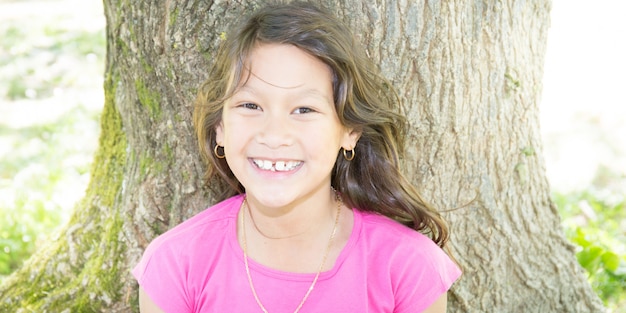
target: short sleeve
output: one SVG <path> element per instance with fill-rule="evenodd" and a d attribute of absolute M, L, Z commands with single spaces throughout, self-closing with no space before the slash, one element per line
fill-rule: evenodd
<path fill-rule="evenodd" d="M 452 285 L 461 275 L 461 270 L 442 249 L 428 238 L 421 235 L 417 242 L 417 249 L 409 249 L 406 256 L 406 260 L 402 261 L 394 275 L 396 306 L 395 313 L 414 312 L 421 312 L 429 307 L 441 296 L 449 290 Z"/>
<path fill-rule="evenodd" d="M 171 247 L 164 245 L 157 239 L 150 244 L 146 250 L 141 260 L 132 271 L 133 276 L 135 277 L 140 285 L 155 304 L 165 312 L 192 312 L 192 308 L 189 304 L 184 277 L 186 277 L 185 271 L 184 258 L 181 258 L 180 253 Z"/>
<path fill-rule="evenodd" d="M 229 264 L 230 259 L 224 258 L 224 252 L 230 239 L 236 243 L 236 216 L 242 200 L 242 196 L 234 196 L 215 205 L 199 213 L 157 237 L 149 244 L 140 261 L 131 272 L 140 285 L 155 304 L 165 312 L 178 313 L 193 312 L 200 309 L 204 304 L 207 280 L 212 276 L 217 260 L 224 263 Z"/>

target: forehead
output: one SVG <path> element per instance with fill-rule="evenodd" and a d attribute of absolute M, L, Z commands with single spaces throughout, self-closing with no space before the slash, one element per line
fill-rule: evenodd
<path fill-rule="evenodd" d="M 240 65 L 240 69 L 241 77 L 237 85 L 240 87 L 249 83 L 252 78 L 270 86 L 286 89 L 296 88 L 304 86 L 312 87 L 310 86 L 325 87 L 332 84 L 332 72 L 329 66 L 316 57 L 297 47 L 289 44 L 257 43 L 252 48 L 246 57 Z"/>

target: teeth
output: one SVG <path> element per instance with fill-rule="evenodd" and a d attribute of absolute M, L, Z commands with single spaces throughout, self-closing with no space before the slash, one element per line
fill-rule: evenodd
<path fill-rule="evenodd" d="M 253 161 L 257 167 L 264 170 L 279 171 L 289 171 L 295 169 L 300 163 L 301 162 L 293 161 L 278 161 L 274 163 L 270 161 L 266 160 L 253 160 Z"/>
<path fill-rule="evenodd" d="M 275 170 L 280 171 L 284 170 L 285 168 L 285 162 L 283 161 L 277 161 L 275 164 Z"/>

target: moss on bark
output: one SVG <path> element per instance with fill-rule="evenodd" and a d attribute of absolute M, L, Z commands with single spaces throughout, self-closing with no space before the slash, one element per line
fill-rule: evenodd
<path fill-rule="evenodd" d="M 142 79 L 136 79 L 135 82 L 135 87 L 137 94 L 139 100 L 142 105 L 147 108 L 153 118 L 159 118 L 161 114 L 161 110 L 160 106 L 161 98 L 160 94 L 150 91 L 146 86 Z"/>

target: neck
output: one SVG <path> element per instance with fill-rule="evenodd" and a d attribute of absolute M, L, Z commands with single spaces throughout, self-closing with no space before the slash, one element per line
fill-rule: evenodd
<path fill-rule="evenodd" d="M 325 232 L 329 226 L 333 223 L 337 209 L 337 201 L 335 193 L 330 191 L 326 193 L 318 196 L 282 207 L 268 207 L 264 206 L 258 201 L 252 197 L 246 199 L 248 209 L 242 214 L 246 214 L 250 221 L 250 229 L 262 237 L 270 240 L 303 239 L 310 236 L 317 236 L 321 232 Z"/>

